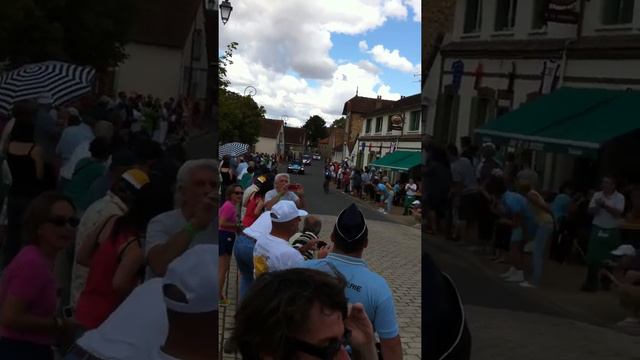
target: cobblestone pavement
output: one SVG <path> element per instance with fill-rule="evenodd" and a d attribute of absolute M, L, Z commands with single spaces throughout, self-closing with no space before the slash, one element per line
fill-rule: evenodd
<path fill-rule="evenodd" d="M 404 359 L 411 360 L 421 359 L 421 297 L 420 258 L 421 250 L 419 229 L 387 222 L 368 221 L 370 237 L 369 246 L 365 251 L 365 259 L 371 268 L 385 277 L 393 292 L 403 346 Z M 233 327 L 238 278 L 235 262 L 232 262 L 226 293 L 232 304 L 220 309 L 219 333 L 221 346 L 230 335 Z M 336 216 L 318 215 L 323 223 L 323 229 L 320 237 L 327 239 L 335 221 Z M 237 359 L 241 357 L 236 354 L 224 354 L 221 348 L 220 353 L 220 359 Z"/>
<path fill-rule="evenodd" d="M 472 360 L 509 360 L 513 359 L 526 360 L 552 359 L 557 360 L 640 360 L 640 338 L 619 333 L 607 328 L 595 326 L 572 320 L 539 314 L 474 306 L 466 306 L 469 326 L 473 337 Z"/>

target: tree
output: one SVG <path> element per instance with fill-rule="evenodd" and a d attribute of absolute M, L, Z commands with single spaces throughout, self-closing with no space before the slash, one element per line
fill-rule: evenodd
<path fill-rule="evenodd" d="M 90 65 L 100 71 L 122 63 L 127 56 L 123 47 L 128 40 L 132 25 L 137 15 L 136 9 L 131 0 L 2 0 L 0 6 L 0 61 L 7 61 L 10 69 L 29 63 L 50 60 L 60 60 L 82 65 Z"/>
<path fill-rule="evenodd" d="M 218 103 L 218 120 L 219 141 L 222 143 L 236 141 L 252 145 L 257 143 L 260 130 L 260 119 L 263 119 L 266 112 L 265 108 L 260 106 L 249 96 L 244 96 L 234 92 L 223 89 L 221 89 L 219 94 Z"/>
<path fill-rule="evenodd" d="M 224 53 L 219 59 L 218 64 L 218 83 L 219 89 L 227 89 L 231 82 L 227 79 L 227 66 L 233 64 L 232 58 L 233 52 L 237 47 L 239 43 L 235 42 L 232 42 L 228 44 Z"/>
<path fill-rule="evenodd" d="M 308 142 L 311 147 L 317 147 L 320 139 L 324 139 L 328 136 L 328 132 L 325 121 L 321 116 L 315 115 L 309 118 L 303 126 L 306 131 Z"/>
<path fill-rule="evenodd" d="M 341 117 L 341 118 L 334 120 L 331 126 L 329 127 L 334 128 L 345 128 L 346 124 L 346 119 L 345 117 Z"/>

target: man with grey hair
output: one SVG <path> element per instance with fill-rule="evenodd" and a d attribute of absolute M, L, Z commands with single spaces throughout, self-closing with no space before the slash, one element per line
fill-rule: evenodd
<path fill-rule="evenodd" d="M 148 223 L 145 250 L 148 265 L 146 275 L 147 279 L 164 276 L 169 264 L 191 247 L 198 244 L 217 244 L 217 224 L 216 219 L 219 196 L 218 191 L 219 183 L 218 162 L 212 158 L 186 161 L 179 170 L 177 176 L 177 187 L 176 191 L 178 208 L 161 214 Z"/>
<path fill-rule="evenodd" d="M 289 190 L 290 178 L 287 173 L 279 173 L 274 180 L 274 189 L 266 193 L 265 198 L 265 209 L 270 210 L 277 203 L 282 200 L 293 201 L 299 209 L 304 209 L 306 206 L 304 199 L 304 191 L 302 187 L 297 188 L 293 191 Z"/>

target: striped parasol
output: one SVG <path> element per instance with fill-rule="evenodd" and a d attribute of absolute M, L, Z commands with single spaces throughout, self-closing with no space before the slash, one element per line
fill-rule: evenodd
<path fill-rule="evenodd" d="M 0 75 L 0 112 L 9 113 L 14 103 L 23 100 L 33 99 L 42 96 L 50 97 L 54 106 L 61 105 L 91 91 L 95 75 L 95 70 L 87 66 L 81 66 L 55 61 L 46 62 L 26 65 L 20 68 Z"/>
<path fill-rule="evenodd" d="M 226 155 L 233 157 L 239 156 L 245 154 L 249 151 L 249 145 L 237 142 L 230 143 L 224 144 L 219 147 L 219 159 L 222 159 Z"/>

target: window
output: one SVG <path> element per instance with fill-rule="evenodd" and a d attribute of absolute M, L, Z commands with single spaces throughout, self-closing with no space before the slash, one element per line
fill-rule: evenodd
<path fill-rule="evenodd" d="M 391 132 L 392 130 L 392 124 L 393 126 L 391 119 L 392 116 L 387 116 L 387 132 Z"/>
<path fill-rule="evenodd" d="M 410 115 L 409 131 L 418 131 L 420 128 L 421 115 L 421 111 L 412 111 Z"/>
<path fill-rule="evenodd" d="M 602 25 L 611 25 L 628 24 L 632 23 L 633 19 L 634 4 L 634 0 L 601 0 L 602 12 Z"/>
<path fill-rule="evenodd" d="M 464 23 L 464 27 L 463 31 L 465 34 L 472 33 L 476 33 L 480 32 L 482 25 L 482 0 L 467 0 L 466 5 Z"/>
<path fill-rule="evenodd" d="M 533 30 L 538 30 L 546 28 L 546 12 L 548 8 L 549 0 L 534 0 L 533 16 L 532 27 Z"/>
<path fill-rule="evenodd" d="M 372 120 L 371 118 L 370 118 L 366 120 L 366 123 L 365 134 L 371 132 Z"/>
<path fill-rule="evenodd" d="M 508 31 L 513 30 L 515 24 L 517 9 L 517 0 L 497 0 L 496 12 L 495 23 L 495 31 Z"/>
<path fill-rule="evenodd" d="M 376 133 L 380 133 L 382 130 L 382 126 L 383 118 L 381 117 L 377 117 L 376 120 L 375 127 L 375 131 Z"/>

